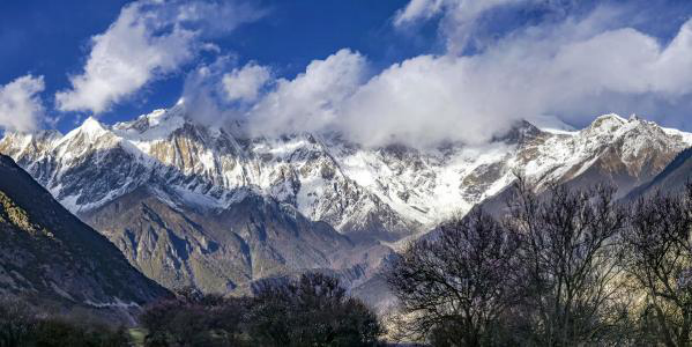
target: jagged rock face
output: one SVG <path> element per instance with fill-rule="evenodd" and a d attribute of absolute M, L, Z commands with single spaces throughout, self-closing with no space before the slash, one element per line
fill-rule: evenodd
<path fill-rule="evenodd" d="M 650 181 L 632 190 L 624 199 L 633 201 L 640 197 L 660 192 L 665 194 L 670 193 L 677 194 L 685 192 L 686 186 L 692 182 L 692 148 L 688 148 L 677 155 L 668 166 Z"/>
<path fill-rule="evenodd" d="M 132 267 L 118 249 L 104 237 L 68 212 L 42 187 L 8 157 L 0 155 L 0 296 L 20 297 L 45 308 L 49 305 L 79 306 L 100 310 L 127 311 L 129 307 L 145 304 L 170 293 Z"/>
<path fill-rule="evenodd" d="M 659 173 L 671 159 L 691 143 L 692 135 L 662 128 L 653 123 L 634 118 L 627 120 L 615 115 L 602 116 L 582 131 L 566 132 L 543 131 L 524 121 L 516 125 L 511 132 L 485 145 L 469 146 L 455 143 L 424 150 L 393 145 L 381 148 L 366 148 L 344 140 L 338 135 L 297 134 L 278 138 L 248 137 L 239 131 L 196 124 L 183 104 L 109 127 L 91 119 L 65 136 L 53 133 L 29 135 L 9 134 L 0 142 L 0 152 L 8 154 L 45 186 L 62 204 L 111 238 L 138 268 L 170 287 L 192 283 L 214 291 L 235 287 L 264 276 L 309 268 L 330 267 L 349 272 L 358 261 L 345 262 L 332 255 L 350 258 L 347 252 L 387 253 L 362 251 L 374 244 L 397 245 L 428 230 L 453 215 L 464 214 L 474 206 L 500 194 L 514 179 L 514 172 L 521 171 L 541 188 L 550 182 L 584 185 L 606 180 L 618 187 L 620 196 Z M 251 205 L 267 213 L 249 220 L 246 203 L 260 199 Z M 349 239 L 345 241 L 320 229 L 323 222 Z M 378 263 L 369 256 L 367 266 Z M 274 231 L 276 238 L 261 236 Z M 290 226 L 300 219 L 300 227 Z"/>
<path fill-rule="evenodd" d="M 618 189 L 618 197 L 624 196 L 635 187 L 648 181 L 661 171 L 677 154 L 692 144 L 689 134 L 662 128 L 655 124 L 635 117 L 627 120 L 615 115 L 605 115 L 597 119 L 588 127 L 576 133 L 553 136 L 542 141 L 535 152 L 525 158 L 523 167 L 527 168 L 527 176 L 540 185 L 550 182 L 561 183 L 576 186 L 586 186 L 598 183 L 610 184 Z M 534 165 L 543 161 L 542 165 Z"/>
<path fill-rule="evenodd" d="M 143 186 L 149 187 L 162 194 L 164 199 L 173 201 L 182 205 L 209 208 L 224 208 L 236 202 L 237 192 L 251 189 L 293 206 L 312 220 L 326 222 L 345 234 L 357 234 L 392 241 L 423 229 L 419 222 L 402 217 L 376 195 L 360 186 L 343 172 L 339 164 L 322 142 L 308 134 L 272 140 L 264 139 L 238 139 L 223 130 L 204 127 L 193 124 L 175 110 L 153 114 L 131 123 L 118 124 L 112 128 L 106 128 L 93 119 L 87 120 L 83 126 L 61 138 L 50 137 L 51 143 L 42 142 L 45 136 L 26 138 L 11 134 L 0 143 L 0 152 L 13 156 L 25 167 L 67 207 L 75 213 L 85 213 Z"/>

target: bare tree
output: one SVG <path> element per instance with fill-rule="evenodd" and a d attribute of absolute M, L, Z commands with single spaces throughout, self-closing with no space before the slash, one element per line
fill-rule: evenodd
<path fill-rule="evenodd" d="M 338 279 L 321 273 L 305 273 L 297 280 L 273 283 L 269 282 L 262 286 L 254 299 L 248 331 L 257 346 L 302 346 L 359 347 L 380 346 L 379 336 L 385 332 L 374 312 L 358 299 L 348 295 Z"/>
<path fill-rule="evenodd" d="M 517 245 L 514 235 L 506 232 L 498 222 L 480 210 L 475 210 L 464 219 L 457 218 L 443 225 L 435 237 L 413 243 L 390 268 L 387 274 L 387 280 L 400 302 L 406 323 L 402 328 L 410 333 L 409 338 L 426 339 L 439 346 L 492 346 L 501 345 L 503 315 L 516 297 L 511 274 L 517 266 L 514 257 Z"/>
<path fill-rule="evenodd" d="M 692 240 L 690 236 L 692 225 L 692 186 L 688 185 L 684 193 L 677 196 L 664 196 L 660 192 L 636 202 L 632 210 L 631 225 L 625 237 L 628 248 L 627 266 L 634 280 L 634 286 L 644 291 L 643 309 L 639 326 L 642 330 L 640 336 L 654 343 L 672 347 L 692 346 Z"/>
<path fill-rule="evenodd" d="M 600 187 L 584 190 L 570 190 L 563 186 L 552 185 L 538 197 L 533 190 L 520 176 L 515 187 L 515 196 L 509 202 L 509 215 L 504 224 L 514 234 L 520 237 L 519 263 L 523 265 L 515 271 L 522 271 L 523 303 L 519 308 L 514 308 L 515 321 L 522 325 L 523 345 L 552 346 L 602 345 L 619 337 L 615 333 L 618 322 L 624 318 L 625 310 L 617 299 L 623 287 L 618 280 L 621 276 L 620 258 L 622 254 L 618 235 L 626 224 L 626 214 L 613 204 L 613 189 Z"/>
<path fill-rule="evenodd" d="M 246 298 L 227 298 L 214 294 L 204 294 L 190 287 L 180 289 L 175 297 L 164 299 L 148 306 L 140 317 L 140 323 L 147 331 L 146 346 L 243 346 L 244 340 L 242 325 L 249 309 L 250 300 Z"/>

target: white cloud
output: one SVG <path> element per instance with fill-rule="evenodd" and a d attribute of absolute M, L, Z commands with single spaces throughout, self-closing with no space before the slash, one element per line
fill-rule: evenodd
<path fill-rule="evenodd" d="M 10 131 L 28 132 L 36 130 L 39 127 L 44 115 L 44 110 L 38 94 L 44 90 L 44 83 L 42 75 L 35 77 L 31 75 L 26 75 L 0 87 L 0 128 Z"/>
<path fill-rule="evenodd" d="M 300 132 L 340 132 L 346 138 L 371 147 L 398 143 L 420 148 L 436 146 L 449 140 L 473 144 L 483 143 L 507 131 L 518 119 L 538 120 L 542 123 L 584 125 L 600 114 L 611 112 L 645 114 L 662 110 L 687 111 L 692 103 L 692 20 L 684 24 L 669 43 L 643 32 L 614 24 L 625 13 L 615 8 L 600 7 L 585 15 L 516 29 L 472 54 L 462 55 L 451 51 L 441 55 L 420 55 L 393 65 L 373 75 L 365 57 L 346 48 L 322 60 L 315 60 L 294 78 L 272 79 L 268 68 L 252 64 L 228 70 L 230 58 L 201 68 L 189 75 L 185 95 L 186 104 L 199 120 L 214 124 L 242 121 L 252 133 L 271 136 Z M 419 2 L 421 14 L 410 12 L 407 20 L 434 15 L 438 5 L 434 2 Z"/>
<path fill-rule="evenodd" d="M 557 116 L 573 124 L 584 123 L 601 113 L 612 111 L 635 112 L 657 110 L 685 101 L 692 91 L 692 20 L 683 25 L 673 41 L 665 45 L 654 37 L 630 28 L 608 30 L 604 28 L 612 17 L 610 10 L 599 10 L 580 20 L 570 19 L 560 24 L 541 27 L 532 27 L 505 37 L 476 55 L 460 56 L 455 54 L 418 56 L 391 66 L 367 81 L 363 56 L 347 51 L 342 51 L 325 60 L 312 62 L 305 72 L 293 80 L 280 80 L 275 91 L 260 98 L 247 117 L 256 130 L 271 133 L 306 131 L 339 131 L 352 140 L 371 146 L 401 143 L 417 147 L 435 146 L 444 141 L 461 141 L 467 143 L 482 143 L 508 130 L 516 120 Z"/>
<path fill-rule="evenodd" d="M 267 134 L 279 134 L 288 132 L 313 131 L 327 130 L 330 126 L 335 126 L 344 103 L 357 89 L 365 79 L 367 71 L 367 64 L 365 59 L 361 54 L 343 49 L 323 60 L 314 60 L 307 66 L 306 71 L 292 80 L 280 79 L 276 81 L 276 89 L 261 98 L 249 114 L 252 129 Z"/>
<path fill-rule="evenodd" d="M 249 63 L 240 69 L 235 69 L 230 73 L 224 75 L 222 80 L 227 98 L 231 101 L 241 101 L 250 102 L 255 101 L 260 94 L 261 90 L 271 78 L 271 71 L 266 67 L 258 65 L 254 63 Z"/>
<path fill-rule="evenodd" d="M 394 25 L 400 28 L 420 22 L 429 20 L 437 16 L 441 16 L 440 29 L 446 40 L 448 51 L 456 53 L 460 53 L 474 35 L 477 24 L 480 18 L 486 13 L 499 7 L 511 5 L 516 5 L 524 3 L 535 2 L 535 0 L 411 0 L 404 9 L 398 11 L 394 19 Z"/>
<path fill-rule="evenodd" d="M 251 103 L 229 103 L 229 101 L 223 80 L 224 74 L 232 63 L 233 59 L 228 56 L 219 56 L 213 64 L 202 64 L 187 74 L 182 97 L 184 107 L 188 110 L 189 116 L 195 118 L 198 122 L 209 125 L 221 125 L 230 122 L 239 118 Z"/>
<path fill-rule="evenodd" d="M 358 53 L 347 49 L 343 49 L 322 60 L 314 60 L 307 66 L 305 71 L 292 79 L 282 78 L 275 80 L 269 68 L 250 63 L 241 68 L 228 69 L 234 64 L 234 59 L 227 56 L 220 57 L 212 64 L 200 66 L 187 75 L 182 99 L 189 116 L 204 124 L 211 125 L 235 124 L 239 121 L 247 126 L 242 129 L 256 135 L 274 136 L 288 133 L 336 130 L 338 126 L 336 117 L 340 115 L 345 102 L 366 80 L 368 69 L 366 59 Z"/>
<path fill-rule="evenodd" d="M 655 71 L 652 83 L 656 89 L 671 96 L 681 96 L 692 92 L 692 19 L 683 25 L 678 34 L 665 50 L 660 55 L 651 69 Z"/>
<path fill-rule="evenodd" d="M 349 102 L 350 106 L 342 118 L 346 132 L 359 141 L 376 145 L 392 142 L 402 142 L 416 146 L 434 145 L 444 140 L 460 140 L 466 142 L 483 142 L 508 129 L 515 120 L 552 115 L 558 115 L 575 124 L 591 119 L 599 113 L 623 108 L 622 101 L 626 100 L 624 109 L 637 113 L 641 98 L 654 98 L 661 102 L 674 102 L 692 92 L 692 43 L 690 32 L 692 21 L 686 23 L 671 44 L 663 47 L 655 38 L 632 29 L 611 30 L 586 37 L 582 35 L 592 23 L 585 21 L 576 25 L 568 24 L 560 28 L 551 28 L 552 33 L 531 31 L 520 37 L 511 37 L 479 55 L 462 57 L 448 56 L 424 56 L 415 58 L 390 68 L 361 88 Z"/>
<path fill-rule="evenodd" d="M 443 8 L 449 1 L 441 0 L 410 0 L 407 6 L 403 10 L 398 11 L 394 19 L 394 24 L 397 26 L 402 26 L 422 20 L 427 20 L 443 11 Z"/>
<path fill-rule="evenodd" d="M 93 37 L 91 50 L 82 74 L 71 76 L 72 88 L 56 93 L 56 104 L 61 111 L 89 111 L 100 114 L 116 103 L 130 96 L 151 81 L 176 71 L 184 64 L 192 60 L 199 51 L 209 47 L 203 40 L 207 37 L 231 31 L 243 23 L 257 19 L 263 14 L 247 6 L 233 2 L 184 2 L 180 1 L 164 2 L 143 0 L 125 6 L 114 23 L 103 33 Z"/>

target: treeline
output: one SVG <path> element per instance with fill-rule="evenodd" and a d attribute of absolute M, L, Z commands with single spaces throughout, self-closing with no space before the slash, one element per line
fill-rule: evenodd
<path fill-rule="evenodd" d="M 124 328 L 114 328 L 107 322 L 86 312 L 74 312 L 68 315 L 50 314 L 41 311 L 18 300 L 2 299 L 0 303 L 0 347 L 113 347 L 130 346 L 128 335 Z"/>
<path fill-rule="evenodd" d="M 385 332 L 376 315 L 360 301 L 349 296 L 336 278 L 318 273 L 309 273 L 301 276 L 298 280 L 281 283 L 266 282 L 253 297 L 229 298 L 213 295 L 204 295 L 194 291 L 183 292 L 175 298 L 160 302 L 148 308 L 139 321 L 147 331 L 146 345 L 153 347 L 176 346 L 240 346 L 294 347 L 304 346 L 363 347 L 380 345 L 378 338 Z"/>
<path fill-rule="evenodd" d="M 539 195 L 519 177 L 504 214 L 498 218 L 479 209 L 442 225 L 439 230 L 409 245 L 383 272 L 399 303 L 399 311 L 388 333 L 374 312 L 359 300 L 350 296 L 335 278 L 317 273 L 308 273 L 295 280 L 262 282 L 255 296 L 234 298 L 202 294 L 193 290 L 184 290 L 175 296 L 146 307 L 139 320 L 145 347 L 197 346 L 379 346 L 384 336 L 436 346 L 479 347 L 530 346 L 566 347 L 575 346 L 692 346 L 692 184 L 677 195 L 653 194 L 628 204 L 615 202 L 613 189 L 600 186 L 589 189 L 570 189 L 555 185 Z M 0 347 L 29 346 L 77 346 L 112 347 L 133 345 L 131 331 L 111 328 L 88 319 L 68 319 L 40 315 L 16 303 L 0 303 Z"/>
<path fill-rule="evenodd" d="M 401 337 L 423 341 L 436 346 L 692 346 L 692 185 L 678 195 L 656 194 L 628 204 L 615 204 L 613 190 L 605 187 L 572 190 L 556 185 L 539 196 L 520 178 L 503 217 L 497 218 L 479 210 L 442 226 L 438 233 L 410 245 L 388 270 L 387 279 L 400 302 L 401 310 L 397 332 Z"/>
<path fill-rule="evenodd" d="M 120 347 L 138 345 L 150 347 L 181 347 L 185 346 L 222 347 L 264 346 L 269 347 L 298 346 L 367 347 L 381 345 L 379 338 L 383 335 L 384 329 L 376 315 L 359 300 L 349 296 L 336 278 L 318 273 L 308 273 L 295 280 L 268 282 L 260 284 L 256 295 L 252 297 L 226 297 L 201 293 L 191 289 L 184 289 L 174 296 L 146 307 L 139 319 L 139 332 L 143 331 L 143 341 L 135 341 L 130 331 L 96 323 L 89 317 L 58 318 L 52 315 L 40 314 L 28 307 L 15 302 L 0 302 L 0 347 Z"/>

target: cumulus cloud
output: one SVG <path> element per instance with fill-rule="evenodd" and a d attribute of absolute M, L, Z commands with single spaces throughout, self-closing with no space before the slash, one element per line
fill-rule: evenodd
<path fill-rule="evenodd" d="M 271 72 L 269 68 L 252 63 L 249 63 L 242 68 L 236 68 L 231 72 L 224 75 L 222 80 L 227 98 L 231 101 L 240 101 L 251 102 L 257 99 L 260 94 L 261 90 L 271 78 Z"/>
<path fill-rule="evenodd" d="M 34 131 L 39 127 L 44 115 L 44 109 L 38 94 L 44 90 L 44 82 L 42 76 L 38 76 L 26 75 L 0 87 L 0 128 L 10 131 L 27 132 Z"/>
<path fill-rule="evenodd" d="M 176 71 L 195 57 L 200 50 L 208 49 L 209 45 L 204 40 L 208 37 L 229 32 L 244 23 L 255 20 L 263 13 L 243 4 L 234 2 L 194 2 L 174 1 L 168 2 L 143 0 L 129 4 L 123 8 L 115 22 L 103 33 L 92 37 L 92 45 L 83 73 L 70 77 L 72 88 L 57 93 L 55 97 L 57 106 L 61 111 L 89 111 L 100 114 L 116 103 L 130 96 L 151 81 Z"/>
<path fill-rule="evenodd" d="M 466 142 L 483 142 L 508 129 L 515 120 L 555 114 L 575 124 L 601 113 L 623 108 L 622 101 L 626 100 L 625 110 L 636 113 L 641 104 L 638 100 L 647 99 L 656 103 L 675 102 L 692 92 L 692 58 L 691 21 L 684 24 L 673 41 L 665 47 L 655 38 L 630 28 L 588 34 L 593 23 L 588 19 L 580 23 L 569 24 L 539 32 L 532 29 L 521 36 L 508 38 L 479 55 L 459 57 L 451 56 L 421 56 L 392 67 L 370 81 L 356 93 L 343 119 L 348 133 L 363 141 L 379 144 L 389 141 L 406 142 L 413 144 L 432 144 L 441 140 L 462 140 Z M 366 121 L 374 126 L 358 130 L 358 125 Z M 374 129 L 393 129 L 379 132 Z"/>
<path fill-rule="evenodd" d="M 568 16 L 557 21 L 535 23 L 514 29 L 479 50 L 463 54 L 451 51 L 436 55 L 426 54 L 407 59 L 379 71 L 373 71 L 365 56 L 345 48 L 324 59 L 312 61 L 303 72 L 292 78 L 275 78 L 269 68 L 252 63 L 242 67 L 234 66 L 229 59 L 222 59 L 211 65 L 201 67 L 189 75 L 185 90 L 186 105 L 197 118 L 208 123 L 242 123 L 250 133 L 271 136 L 301 132 L 339 132 L 347 139 L 369 146 L 400 144 L 421 148 L 434 147 L 449 141 L 480 145 L 507 131 L 519 120 L 526 119 L 557 124 L 584 125 L 600 114 L 611 112 L 649 114 L 664 111 L 673 113 L 689 110 L 692 102 L 692 20 L 684 23 L 668 42 L 636 29 L 617 24 L 623 12 L 615 7 L 598 7 L 582 16 Z M 397 15 L 402 23 L 438 15 L 449 16 L 445 11 L 456 11 L 458 6 L 471 6 L 472 1 L 413 1 Z M 494 1 L 497 7 L 510 2 Z"/>
<path fill-rule="evenodd" d="M 189 116 L 206 125 L 245 124 L 240 131 L 246 131 L 253 135 L 272 136 L 306 131 L 311 132 L 338 130 L 338 120 L 347 101 L 367 80 L 369 70 L 366 58 L 358 53 L 345 48 L 323 59 L 315 60 L 308 64 L 304 72 L 291 79 L 285 78 L 275 78 L 269 67 L 251 63 L 239 68 L 231 57 L 222 56 L 210 64 L 202 64 L 187 75 L 182 99 Z"/>
<path fill-rule="evenodd" d="M 275 89 L 259 97 L 254 106 L 247 111 L 247 118 L 254 130 L 270 134 L 306 131 L 338 131 L 354 141 L 373 146 L 401 143 L 417 147 L 435 146 L 444 141 L 461 141 L 467 143 L 483 143 L 508 130 L 518 120 L 557 116 L 571 124 L 579 124 L 592 119 L 599 114 L 612 111 L 635 112 L 658 110 L 685 102 L 692 92 L 692 20 L 682 25 L 672 41 L 665 43 L 654 37 L 631 28 L 605 29 L 614 14 L 610 9 L 601 9 L 584 18 L 567 20 L 555 25 L 530 27 L 513 33 L 474 55 L 423 55 L 406 60 L 370 77 L 365 57 L 345 49 L 326 59 L 312 62 L 304 73 L 291 80 L 277 80 Z"/>
<path fill-rule="evenodd" d="M 244 112 L 248 110 L 253 104 L 252 102 L 241 102 L 237 100 L 231 100 L 228 95 L 225 86 L 224 79 L 230 67 L 234 66 L 234 59 L 228 56 L 219 56 L 212 64 L 201 64 L 187 74 L 181 99 L 182 105 L 188 112 L 189 117 L 193 118 L 203 124 L 217 126 L 222 126 L 241 119 Z"/>
<path fill-rule="evenodd" d="M 280 79 L 275 82 L 275 89 L 262 97 L 251 111 L 249 117 L 251 129 L 270 135 L 282 134 L 288 132 L 311 131 L 322 131 L 337 126 L 345 103 L 365 80 L 367 76 L 367 61 L 362 55 L 347 49 L 343 49 L 323 60 L 314 60 L 307 67 L 305 72 L 300 74 L 292 80 Z"/>

